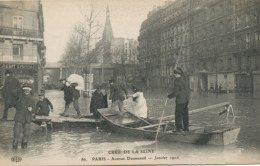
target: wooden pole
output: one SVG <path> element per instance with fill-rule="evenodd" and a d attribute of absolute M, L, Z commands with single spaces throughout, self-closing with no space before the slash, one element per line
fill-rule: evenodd
<path fill-rule="evenodd" d="M 221 103 L 213 105 L 200 108 L 189 111 L 189 113 L 195 113 L 204 111 L 215 108 L 223 106 L 228 105 L 231 103 L 229 102 L 224 102 L 222 103 Z M 172 118 L 176 116 L 175 115 L 172 115 L 164 117 L 162 119 Z"/>
<path fill-rule="evenodd" d="M 156 138 L 155 136 L 155 141 L 157 141 L 158 134 L 160 129 L 161 124 L 164 114 L 166 107 L 168 98 L 166 98 L 164 109 L 161 117 L 159 125 L 157 129 Z"/>

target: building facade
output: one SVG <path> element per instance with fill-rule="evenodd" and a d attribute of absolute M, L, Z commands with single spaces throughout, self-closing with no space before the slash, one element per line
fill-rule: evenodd
<path fill-rule="evenodd" d="M 222 89 L 227 91 L 260 92 L 257 88 L 259 84 L 259 13 L 259 1 L 255 0 L 228 0 L 224 1 L 218 0 L 196 0 L 192 1 L 186 0 L 178 0 L 173 2 L 167 1 L 165 6 L 156 8 L 148 14 L 148 18 L 143 22 L 140 30 L 139 41 L 139 60 L 143 67 L 143 78 L 146 82 L 147 86 L 171 88 L 173 80 L 172 73 L 176 63 L 189 75 L 190 85 L 193 90 L 200 90 L 207 91 L 211 88 L 222 87 Z"/>
<path fill-rule="evenodd" d="M 40 0 L 34 1 L 1 1 L 0 4 L 0 69 L 1 67 L 0 76 L 0 82 L 3 84 L 5 80 L 5 72 L 7 69 L 12 70 L 14 75 L 21 83 L 28 82 L 32 84 L 35 92 L 40 92 L 42 87 L 42 83 L 43 67 L 45 63 L 45 52 L 46 48 L 44 44 L 44 26 L 42 6 Z"/>
<path fill-rule="evenodd" d="M 114 37 L 111 24 L 110 19 L 109 9 L 107 8 L 106 22 L 105 25 L 102 38 L 96 45 L 95 49 L 92 51 L 92 55 L 96 57 L 95 62 L 91 64 L 91 70 L 93 74 L 93 83 L 94 85 L 103 83 L 107 83 L 110 79 L 114 79 L 127 86 L 127 84 L 131 84 L 138 81 L 137 78 L 139 73 L 138 68 L 138 61 L 137 56 L 138 52 L 137 49 L 138 43 L 135 39 L 116 38 Z"/>

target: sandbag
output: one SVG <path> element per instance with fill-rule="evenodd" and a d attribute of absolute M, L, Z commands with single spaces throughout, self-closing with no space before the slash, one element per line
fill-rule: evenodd
<path fill-rule="evenodd" d="M 83 77 L 77 74 L 71 74 L 67 79 L 68 82 L 70 82 L 70 84 L 77 83 L 78 84 L 75 88 L 78 90 L 84 90 L 84 81 Z"/>

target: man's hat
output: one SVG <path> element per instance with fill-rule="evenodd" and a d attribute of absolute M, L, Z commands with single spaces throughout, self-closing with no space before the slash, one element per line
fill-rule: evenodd
<path fill-rule="evenodd" d="M 58 81 L 63 82 L 61 81 L 66 81 L 66 78 L 62 78 Z"/>
<path fill-rule="evenodd" d="M 182 77 L 184 74 L 181 68 L 178 67 L 178 68 L 174 70 L 175 75 L 176 74 L 180 74 Z"/>
<path fill-rule="evenodd" d="M 116 80 L 113 79 L 109 80 L 109 83 L 114 83 L 115 81 Z"/>
<path fill-rule="evenodd" d="M 131 86 L 131 89 L 137 92 L 138 91 L 143 91 L 141 89 L 136 86 L 132 85 L 134 86 Z"/>
<path fill-rule="evenodd" d="M 12 71 L 8 69 L 5 71 L 5 74 L 9 74 L 13 72 Z"/>
<path fill-rule="evenodd" d="M 46 94 L 42 93 L 39 93 L 39 96 L 44 96 Z"/>
<path fill-rule="evenodd" d="M 22 86 L 22 89 L 26 90 L 24 89 L 32 90 L 32 85 L 28 83 L 24 83 Z"/>

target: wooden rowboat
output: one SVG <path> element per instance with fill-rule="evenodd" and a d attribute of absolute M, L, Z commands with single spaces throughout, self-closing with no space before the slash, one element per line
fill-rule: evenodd
<path fill-rule="evenodd" d="M 190 130 L 182 133 L 177 132 L 173 132 L 173 122 L 163 122 L 160 126 L 160 128 L 157 139 L 158 141 L 179 142 L 197 144 L 223 145 L 233 144 L 236 140 L 240 130 L 240 127 L 200 127 L 190 126 Z M 145 120 L 136 116 L 131 113 L 127 111 L 125 112 L 121 112 L 115 111 L 110 108 L 106 108 L 102 109 L 98 109 L 98 111 L 103 118 L 106 122 L 110 130 L 117 133 L 123 134 L 129 136 L 148 139 L 155 140 L 156 135 L 159 124 L 158 125 L 158 120 L 156 121 Z"/>

